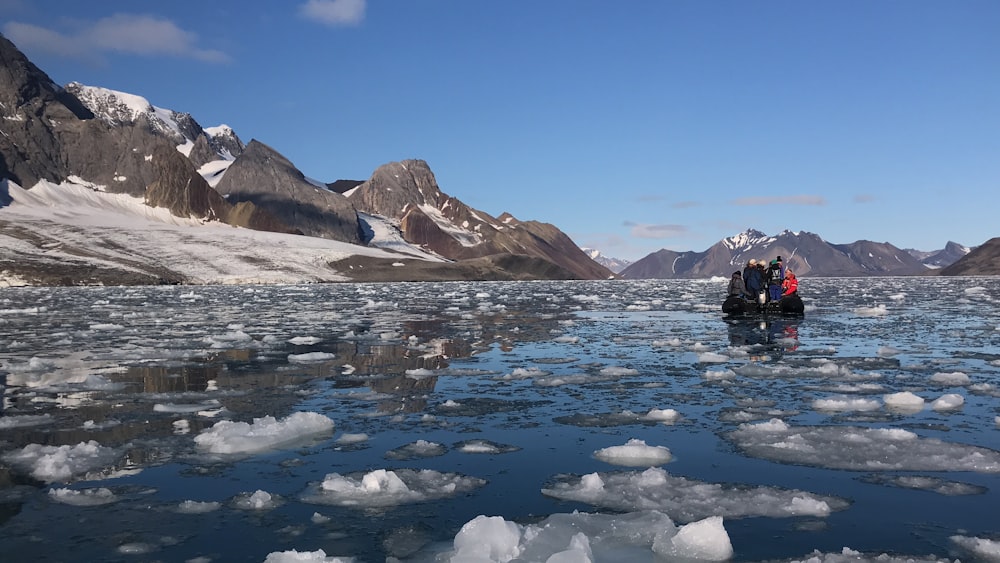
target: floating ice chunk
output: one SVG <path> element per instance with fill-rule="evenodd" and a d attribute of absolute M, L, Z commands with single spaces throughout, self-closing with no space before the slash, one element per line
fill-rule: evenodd
<path fill-rule="evenodd" d="M 555 343 L 561 343 L 576 344 L 580 342 L 580 338 L 577 336 L 562 335 L 564 336 L 559 336 L 553 339 Z"/>
<path fill-rule="evenodd" d="M 594 451 L 594 457 L 611 464 L 632 467 L 646 467 L 659 465 L 670 462 L 672 458 L 670 450 L 662 446 L 648 446 L 645 441 L 637 439 L 630 439 L 625 445 L 613 446 Z"/>
<path fill-rule="evenodd" d="M 669 409 L 652 409 L 648 411 L 644 418 L 647 420 L 652 420 L 662 422 L 666 424 L 673 424 L 681 417 L 680 413 L 674 409 L 667 408 Z"/>
<path fill-rule="evenodd" d="M 66 488 L 54 488 L 50 490 L 48 494 L 51 499 L 64 504 L 79 506 L 96 506 L 108 504 L 115 502 L 119 499 L 111 490 L 102 487 L 93 489 L 73 490 Z"/>
<path fill-rule="evenodd" d="M 190 431 L 190 422 L 184 418 L 179 420 L 175 420 L 172 424 L 173 429 L 173 433 L 177 435 L 187 435 Z"/>
<path fill-rule="evenodd" d="M 336 442 L 340 444 L 353 444 L 365 442 L 369 440 L 369 435 L 365 433 L 344 433 L 337 438 Z"/>
<path fill-rule="evenodd" d="M 885 316 L 888 312 L 885 304 L 878 304 L 872 307 L 867 307 L 857 308 L 852 311 L 857 315 L 863 317 L 872 317 Z"/>
<path fill-rule="evenodd" d="M 733 555 L 733 548 L 729 537 L 723 525 L 723 519 L 717 516 L 714 516 L 682 526 L 675 535 L 667 539 L 657 538 L 652 547 L 653 551 L 658 554 L 669 557 L 707 561 L 724 561 L 730 559 Z"/>
<path fill-rule="evenodd" d="M 443 444 L 420 439 L 389 451 L 385 455 L 386 459 L 401 460 L 407 460 L 432 457 L 444 455 L 447 450 Z"/>
<path fill-rule="evenodd" d="M 941 559 L 930 556 L 918 557 L 906 555 L 868 554 L 845 547 L 838 553 L 824 553 L 817 551 L 812 552 L 809 557 L 798 560 L 792 560 L 798 563 L 860 563 L 864 562 L 883 563 L 955 563 L 959 560 Z"/>
<path fill-rule="evenodd" d="M 512 372 L 501 377 L 504 380 L 515 380 L 528 379 L 542 377 L 551 373 L 536 367 L 531 367 L 527 368 L 515 368 Z"/>
<path fill-rule="evenodd" d="M 891 346 L 882 346 L 878 348 L 876 354 L 880 357 L 892 357 L 897 355 L 901 353 L 901 350 L 895 347 Z"/>
<path fill-rule="evenodd" d="M 236 496 L 233 500 L 233 506 L 240 509 L 257 511 L 270 510 L 282 504 L 282 500 L 279 495 L 274 495 L 262 490 L 258 490 L 252 493 L 244 493 Z"/>
<path fill-rule="evenodd" d="M 356 560 L 351 557 L 346 558 L 329 556 L 321 549 L 311 552 L 301 552 L 293 549 L 286 551 L 269 553 L 265 558 L 264 563 L 352 563 Z"/>
<path fill-rule="evenodd" d="M 0 430 L 41 425 L 50 423 L 56 420 L 49 414 L 41 415 L 17 415 L 0 417 Z"/>
<path fill-rule="evenodd" d="M 309 440 L 332 432 L 334 425 L 332 420 L 321 414 L 309 412 L 296 412 L 280 421 L 271 416 L 254 419 L 252 424 L 242 422 L 220 421 L 194 438 L 196 445 L 203 451 L 220 454 L 250 454 L 275 449 Z"/>
<path fill-rule="evenodd" d="M 869 428 L 838 426 L 820 426 L 788 427 L 781 431 L 771 423 L 745 424 L 725 436 L 747 455 L 780 462 L 838 469 L 878 471 L 973 471 L 985 473 L 1000 473 L 1000 452 L 986 448 L 946 442 L 932 438 L 922 438 L 912 432 L 896 428 Z M 772 430 L 761 431 L 764 424 Z"/>
<path fill-rule="evenodd" d="M 253 337 L 241 330 L 235 330 L 223 334 L 204 336 L 203 341 L 207 343 L 213 348 L 229 348 L 235 345 L 245 346 L 253 342 Z"/>
<path fill-rule="evenodd" d="M 955 371 L 957 372 L 940 372 L 936 373 L 930 377 L 930 381 L 945 386 L 964 386 L 972 383 L 969 377 L 966 373 Z"/>
<path fill-rule="evenodd" d="M 190 500 L 185 500 L 177 505 L 176 510 L 177 512 L 185 514 L 199 514 L 211 512 L 219 509 L 222 505 L 218 502 L 202 502 Z"/>
<path fill-rule="evenodd" d="M 464 453 L 477 454 L 493 454 L 508 453 L 520 450 L 520 448 L 516 446 L 501 444 L 492 441 L 480 439 L 468 440 L 457 443 L 453 446 L 456 450 Z"/>
<path fill-rule="evenodd" d="M 714 352 L 704 352 L 697 355 L 698 362 L 703 363 L 724 363 L 729 361 L 730 357 L 726 355 Z"/>
<path fill-rule="evenodd" d="M 716 370 L 718 369 L 708 369 L 701 376 L 708 381 L 720 381 L 729 380 L 735 378 L 737 373 L 730 369 Z"/>
<path fill-rule="evenodd" d="M 921 411 L 925 405 L 925 400 L 911 392 L 906 391 L 883 395 L 883 401 L 888 409 L 905 413 L 913 413 Z"/>
<path fill-rule="evenodd" d="M 971 553 L 974 559 L 978 559 L 984 561 L 1000 561 L 1000 541 L 983 538 L 958 535 L 954 535 L 949 538 L 955 544 Z"/>
<path fill-rule="evenodd" d="M 335 473 L 327 474 L 323 481 L 311 487 L 302 496 L 303 501 L 318 504 L 364 507 L 385 507 L 443 498 L 470 491 L 485 485 L 485 480 L 452 473 L 443 473 L 431 470 L 420 470 L 406 469 L 390 470 L 380 469 L 370 472 L 345 475 Z"/>
<path fill-rule="evenodd" d="M 569 514 L 554 514 L 539 523 L 523 525 L 495 516 L 480 515 L 466 523 L 454 539 L 452 549 L 442 553 L 430 554 L 432 560 L 459 563 L 496 563 L 512 561 L 527 561 L 551 563 L 582 563 L 606 561 L 646 561 L 659 558 L 657 549 L 666 549 L 679 532 L 672 520 L 662 512 L 651 510 L 619 514 L 592 514 L 576 512 Z M 719 520 L 718 528 L 714 522 L 707 525 L 692 525 L 684 535 L 675 541 L 678 556 L 700 553 L 703 557 L 723 553 L 730 540 Z"/>
<path fill-rule="evenodd" d="M 287 358 L 290 363 L 307 363 L 328 361 L 333 359 L 336 357 L 334 353 L 318 352 L 308 352 L 310 353 L 296 354 L 289 354 Z"/>
<path fill-rule="evenodd" d="M 488 517 L 481 515 L 465 524 L 453 540 L 454 554 L 449 560 L 457 562 L 490 561 L 510 561 L 519 555 L 521 551 L 521 529 L 516 523 L 507 521 L 501 517 L 497 516 Z"/>
<path fill-rule="evenodd" d="M 419 368 L 417 369 L 411 369 L 405 370 L 404 374 L 408 379 L 419 380 L 426 379 L 435 375 L 435 372 L 432 370 L 424 368 Z"/>
<path fill-rule="evenodd" d="M 652 347 L 679 347 L 682 345 L 682 341 L 678 338 L 672 338 L 674 339 L 662 340 L 654 340 L 650 343 Z"/>
<path fill-rule="evenodd" d="M 82 442 L 75 445 L 49 446 L 38 444 L 30 444 L 20 449 L 3 454 L 0 458 L 20 470 L 30 473 L 34 478 L 48 483 L 55 482 L 64 482 L 80 477 L 89 472 L 103 468 L 114 462 L 119 454 L 113 449 L 102 446 L 94 440 Z"/>
<path fill-rule="evenodd" d="M 812 402 L 813 408 L 819 411 L 831 411 L 835 412 L 856 411 L 874 411 L 882 407 L 879 401 L 872 399 L 842 397 L 840 398 L 817 399 Z"/>
<path fill-rule="evenodd" d="M 959 394 L 950 393 L 943 395 L 931 403 L 931 408 L 936 411 L 948 411 L 960 409 L 964 404 L 964 397 Z"/>
<path fill-rule="evenodd" d="M 836 510 L 842 510 L 848 506 L 848 501 L 834 497 L 817 495 L 803 491 L 761 486 L 728 485 L 704 482 L 671 475 L 661 468 L 653 467 L 641 472 L 629 472 L 595 473 L 576 478 L 569 476 L 558 476 L 551 487 L 542 489 L 542 494 L 564 500 L 570 500 L 616 510 L 659 510 L 680 521 L 691 522 L 715 515 L 730 518 L 761 516 L 777 517 L 810 516 L 824 517 Z"/>
<path fill-rule="evenodd" d="M 153 405 L 153 412 L 186 413 L 195 413 L 212 408 L 220 407 L 220 401 L 212 399 L 200 403 L 188 404 L 158 403 Z"/>
<path fill-rule="evenodd" d="M 892 476 L 886 475 L 873 475 L 864 477 L 863 481 L 870 483 L 931 492 L 947 496 L 959 496 L 981 494 L 987 493 L 988 489 L 978 485 L 954 481 L 947 481 L 937 477 L 913 475 Z"/>
<path fill-rule="evenodd" d="M 598 372 L 602 375 L 619 377 L 626 376 L 638 375 L 639 371 L 636 369 L 619 366 L 608 366 L 603 368 Z"/>
<path fill-rule="evenodd" d="M 323 341 L 321 338 L 310 336 L 302 336 L 298 337 L 293 337 L 286 342 L 296 345 L 313 345 Z"/>

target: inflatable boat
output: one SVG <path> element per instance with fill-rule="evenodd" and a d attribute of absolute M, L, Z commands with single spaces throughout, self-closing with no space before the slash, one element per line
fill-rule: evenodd
<path fill-rule="evenodd" d="M 797 293 L 794 293 L 775 301 L 766 300 L 762 297 L 756 300 L 749 300 L 739 296 L 729 296 L 722 305 L 722 311 L 725 315 L 732 316 L 795 316 L 800 317 L 804 315 L 804 303 Z"/>

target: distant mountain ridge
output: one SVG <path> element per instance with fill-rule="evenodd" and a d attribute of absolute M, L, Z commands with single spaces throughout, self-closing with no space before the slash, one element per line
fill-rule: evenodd
<path fill-rule="evenodd" d="M 678 252 L 664 249 L 649 255 L 629 265 L 618 274 L 625 279 L 647 279 L 701 278 L 728 275 L 743 268 L 751 259 L 769 261 L 781 256 L 785 264 L 799 275 L 836 277 L 882 275 L 893 276 L 926 275 L 934 269 L 954 263 L 970 252 L 968 248 L 949 241 L 945 249 L 920 256 L 890 244 L 862 240 L 847 244 L 831 244 L 814 233 L 785 231 L 773 236 L 752 228 L 724 239 L 702 252 Z"/>
<path fill-rule="evenodd" d="M 609 257 L 604 255 L 600 250 L 584 247 L 582 249 L 591 259 L 607 268 L 617 275 L 632 263 L 632 261 L 624 259 Z"/>

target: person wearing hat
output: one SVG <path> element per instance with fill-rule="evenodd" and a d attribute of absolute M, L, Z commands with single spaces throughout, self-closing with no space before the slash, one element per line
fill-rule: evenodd
<path fill-rule="evenodd" d="M 785 271 L 781 255 L 780 255 L 770 262 L 768 269 L 767 285 L 770 300 L 775 301 L 780 300 L 782 293 L 782 286 L 784 279 Z"/>
<path fill-rule="evenodd" d="M 762 292 L 764 288 L 764 280 L 762 272 L 758 266 L 758 262 L 754 259 L 750 259 L 747 266 L 743 271 L 744 284 L 751 299 L 756 299 L 758 294 Z"/>

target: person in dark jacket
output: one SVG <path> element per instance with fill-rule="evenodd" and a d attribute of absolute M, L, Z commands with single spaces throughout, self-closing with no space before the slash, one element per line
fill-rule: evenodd
<path fill-rule="evenodd" d="M 765 282 L 762 270 L 760 269 L 756 260 L 751 259 L 748 266 L 744 271 L 744 280 L 746 288 L 752 299 L 756 299 L 758 294 L 765 290 Z"/>
<path fill-rule="evenodd" d="M 770 300 L 775 301 L 781 299 L 782 288 L 782 284 L 784 280 L 785 270 L 782 258 L 779 254 L 776 259 L 771 261 L 768 268 L 768 273 L 767 284 Z"/>
<path fill-rule="evenodd" d="M 727 297 L 739 297 L 744 298 L 748 296 L 749 294 L 740 272 L 738 271 L 732 273 L 727 292 Z"/>

